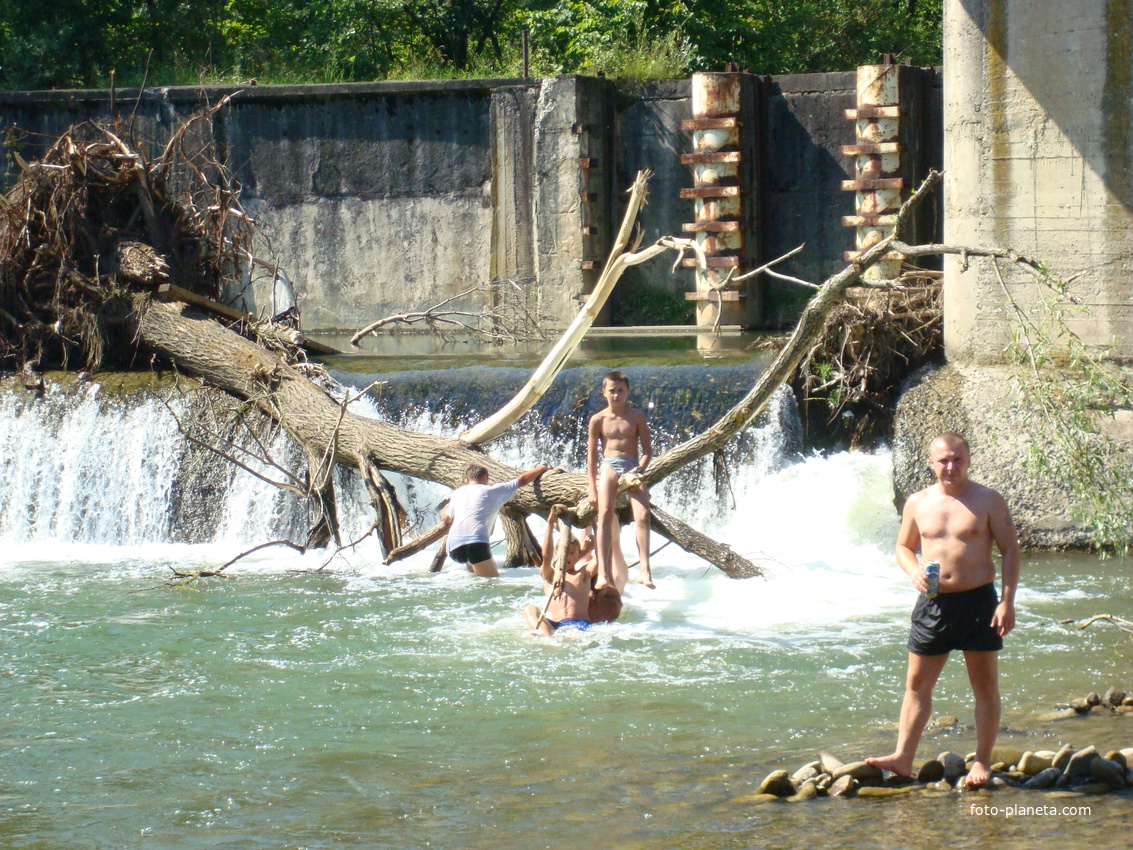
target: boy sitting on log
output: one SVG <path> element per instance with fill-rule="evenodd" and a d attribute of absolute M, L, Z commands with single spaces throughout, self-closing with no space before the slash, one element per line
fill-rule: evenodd
<path fill-rule="evenodd" d="M 542 612 L 534 603 L 525 607 L 524 616 L 534 635 L 551 636 L 557 629 L 570 627 L 582 631 L 588 629 L 592 623 L 613 622 L 620 615 L 622 604 L 620 594 L 614 586 L 608 585 L 598 590 L 592 590 L 597 576 L 597 561 L 594 550 L 594 541 L 592 535 L 585 535 L 582 543 L 569 530 L 564 532 L 566 552 L 560 555 L 556 550 L 563 545 L 560 537 L 560 547 L 553 546 L 554 526 L 565 506 L 556 504 L 550 511 L 542 549 L 540 572 L 549 598 Z M 556 570 L 556 560 L 562 564 L 561 572 Z"/>

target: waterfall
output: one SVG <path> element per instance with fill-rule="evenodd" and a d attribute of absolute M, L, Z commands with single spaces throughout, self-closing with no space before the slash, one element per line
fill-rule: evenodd
<path fill-rule="evenodd" d="M 50 382 L 43 397 L 10 387 L 0 393 L 3 486 L 0 490 L 0 542 L 8 544 L 60 544 L 131 545 L 175 542 L 253 544 L 283 537 L 302 539 L 307 524 L 304 502 L 190 444 L 180 434 L 173 414 L 154 393 L 123 395 L 104 391 L 98 383 L 63 385 Z M 792 460 L 800 450 L 799 426 L 792 396 L 782 389 L 759 424 L 731 443 L 723 455 L 729 475 L 721 479 L 710 457 L 674 475 L 654 490 L 654 501 L 708 531 L 728 525 L 736 502 L 766 475 Z M 362 387 L 375 377 L 386 381 L 378 395 L 356 403 L 352 410 L 361 415 L 384 418 L 416 431 L 454 434 L 496 409 L 528 378 L 527 369 L 476 368 L 374 375 L 336 373 L 342 382 Z M 744 394 L 758 373 L 756 365 L 631 367 L 632 401 L 648 412 L 656 454 L 671 447 L 709 424 Z M 539 405 L 490 450 L 493 456 L 520 469 L 542 461 L 580 471 L 585 469 L 586 421 L 602 402 L 596 390 L 604 371 L 598 367 L 567 369 Z M 338 480 L 344 534 L 355 537 L 368 527 L 370 508 L 364 489 L 355 474 L 340 470 Z M 430 524 L 447 490 L 439 485 L 391 476 L 409 513 Z M 300 455 L 282 434 L 270 448 L 273 455 L 299 470 Z M 170 403 L 183 414 L 193 402 L 182 399 Z"/>

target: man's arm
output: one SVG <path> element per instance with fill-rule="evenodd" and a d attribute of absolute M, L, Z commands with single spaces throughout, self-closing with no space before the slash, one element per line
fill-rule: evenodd
<path fill-rule="evenodd" d="M 550 467 L 542 464 L 520 474 L 517 479 L 520 487 L 522 487 L 532 483 L 542 476 Z"/>
<path fill-rule="evenodd" d="M 639 412 L 640 419 L 639 423 L 638 436 L 640 444 L 640 450 L 638 468 L 639 472 L 644 473 L 651 459 L 652 453 L 651 437 L 647 420 L 644 412 Z"/>
<path fill-rule="evenodd" d="M 591 503 L 597 504 L 597 476 L 600 430 L 600 416 L 596 414 L 589 420 L 588 433 L 587 458 L 588 494 Z"/>
<path fill-rule="evenodd" d="M 1021 569 L 1021 558 L 1017 532 L 1005 500 L 998 492 L 992 491 L 993 497 L 989 515 L 989 524 L 992 537 L 1001 555 L 1001 599 L 990 624 L 1002 636 L 1010 632 L 1015 624 L 1015 597 Z"/>
<path fill-rule="evenodd" d="M 902 514 L 902 523 L 897 538 L 895 553 L 898 564 L 908 576 L 913 586 L 921 593 L 927 593 L 928 587 L 924 573 L 917 556 L 920 544 L 920 535 L 915 516 L 917 504 L 920 500 L 920 494 L 915 494 L 907 499 Z"/>

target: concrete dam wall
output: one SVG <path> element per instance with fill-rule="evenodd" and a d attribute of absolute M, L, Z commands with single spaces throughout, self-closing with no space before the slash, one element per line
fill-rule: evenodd
<path fill-rule="evenodd" d="M 679 235 L 693 219 L 693 202 L 680 194 L 694 185 L 692 170 L 680 160 L 689 151 L 690 83 L 686 80 L 619 86 L 605 79 L 566 75 L 555 78 L 295 86 L 246 86 L 214 121 L 209 140 L 238 182 L 244 207 L 257 217 L 293 287 L 307 330 L 352 329 L 394 312 L 423 308 L 489 280 L 516 280 L 515 306 L 559 325 L 568 323 L 597 279 L 622 211 L 624 192 L 640 168 L 654 171 L 649 202 L 641 218 L 646 243 L 667 234 Z M 756 208 L 747 242 L 760 248 L 747 259 L 774 258 L 804 242 L 808 247 L 788 268 L 795 275 L 818 282 L 843 265 L 843 254 L 854 247 L 854 233 L 841 219 L 854 212 L 854 196 L 841 186 L 854 172 L 854 158 L 840 151 L 854 140 L 854 124 L 844 114 L 855 102 L 855 73 L 751 78 L 757 95 L 749 126 L 757 153 L 750 201 Z M 9 137 L 27 160 L 75 122 L 118 115 L 133 122 L 155 152 L 181 120 L 236 88 L 170 87 L 113 93 L 104 90 L 0 93 L 0 123 Z M 679 299 L 693 288 L 691 268 L 670 272 L 671 256 L 633 268 L 620 283 L 611 303 L 651 288 Z M 940 164 L 942 96 L 937 72 L 917 68 L 926 117 L 922 130 L 930 164 Z M 750 324 L 776 328 L 792 321 L 798 293 L 761 282 L 760 312 Z M 240 296 L 248 311 L 268 315 L 289 306 L 287 295 L 266 285 Z M 9 157 L 3 179 L 10 184 L 15 166 Z"/>

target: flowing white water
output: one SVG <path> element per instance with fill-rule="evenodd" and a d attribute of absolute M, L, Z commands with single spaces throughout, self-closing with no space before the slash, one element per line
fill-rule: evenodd
<path fill-rule="evenodd" d="M 788 457 L 780 422 L 785 395 L 780 395 L 765 425 L 752 429 L 737 452 L 728 491 L 717 499 L 710 464 L 706 461 L 655 489 L 653 500 L 687 521 L 723 539 L 737 551 L 766 567 L 770 581 L 745 584 L 715 579 L 690 597 L 684 580 L 708 567 L 670 545 L 657 556 L 659 588 L 639 600 L 650 622 L 666 622 L 675 611 L 688 626 L 743 631 L 779 623 L 839 619 L 906 604 L 905 591 L 891 567 L 890 553 L 896 520 L 892 507 L 888 454 L 846 454 L 802 460 Z M 68 394 L 53 385 L 41 402 L 13 393 L 0 395 L 0 436 L 5 446 L 0 494 L 0 558 L 8 562 L 125 559 L 210 563 L 261 542 L 285 536 L 300 540 L 307 514 L 295 498 L 242 471 L 232 469 L 219 524 L 205 532 L 206 545 L 188 546 L 173 542 L 174 484 L 185 449 L 172 416 L 157 399 L 125 401 L 102 398 L 96 384 Z M 541 462 L 568 465 L 578 446 L 540 444 L 523 435 L 501 440 L 491 449 L 496 457 L 520 469 Z M 368 528 L 369 503 L 355 476 L 339 475 L 343 534 L 353 540 Z M 418 572 L 431 556 L 426 552 L 391 570 L 380 565 L 380 554 L 371 540 L 338 560 L 363 576 Z M 430 523 L 447 489 L 394 475 L 394 483 L 412 515 L 423 512 Z M 294 556 L 279 550 L 246 560 L 240 569 L 282 569 L 311 564 L 320 555 Z M 433 412 L 423 409 L 408 419 L 408 428 L 435 433 L 442 429 Z M 623 545 L 631 562 L 637 553 L 631 526 L 623 529 Z M 270 448 L 277 459 L 289 456 L 285 437 Z M 363 400 L 355 411 L 375 416 L 373 407 Z M 653 549 L 665 542 L 654 534 Z"/>

